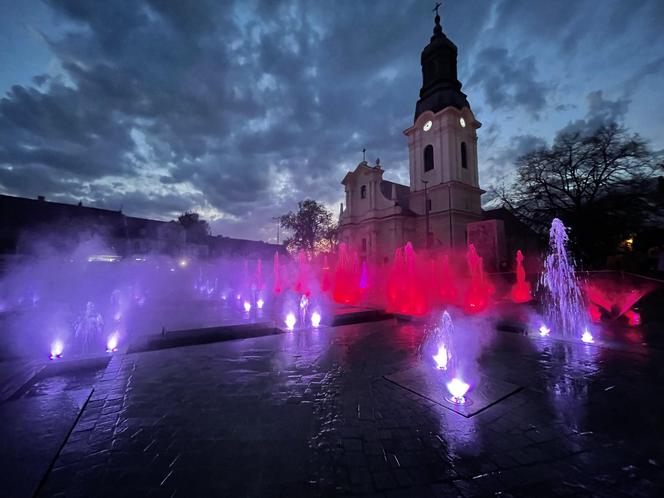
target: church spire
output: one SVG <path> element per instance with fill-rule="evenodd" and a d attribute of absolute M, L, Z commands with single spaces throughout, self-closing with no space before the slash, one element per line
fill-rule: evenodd
<path fill-rule="evenodd" d="M 421 59 L 423 82 L 420 92 L 420 99 L 417 103 L 415 115 L 415 119 L 426 110 L 430 110 L 434 113 L 452 105 L 457 108 L 470 107 L 465 95 L 461 90 L 462 85 L 457 78 L 457 47 L 443 32 L 440 22 L 439 8 L 441 4 L 437 2 L 433 10 L 435 13 L 433 34 L 428 45 L 422 50 Z"/>
<path fill-rule="evenodd" d="M 442 28 L 440 22 L 440 17 L 439 12 L 438 10 L 442 3 L 438 2 L 437 2 L 433 10 L 436 14 L 435 19 L 434 18 L 435 22 L 434 31 L 433 29 L 434 36 L 438 35 L 442 35 Z"/>

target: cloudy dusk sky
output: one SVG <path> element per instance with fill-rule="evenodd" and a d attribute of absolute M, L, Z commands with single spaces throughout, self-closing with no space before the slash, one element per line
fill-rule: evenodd
<path fill-rule="evenodd" d="M 167 220 L 190 208 L 204 214 L 216 234 L 274 241 L 277 232 L 271 218 L 295 208 L 298 201 L 308 197 L 325 203 L 337 212 L 344 195 L 340 179 L 362 159 L 363 146 L 371 163 L 380 156 L 386 179 L 408 183 L 407 146 L 402 131 L 411 126 L 421 81 L 420 54 L 433 32 L 433 2 L 418 0 L 370 1 L 226 1 L 142 0 L 74 1 L 0 0 L 0 193 L 76 203 L 123 210 L 126 214 Z M 479 132 L 480 183 L 486 189 L 510 176 L 516 156 L 551 141 L 561 129 L 589 129 L 606 120 L 617 120 L 649 140 L 653 149 L 664 149 L 664 0 L 451 0 L 442 2 L 442 29 L 459 48 L 459 77 L 476 117 L 484 124 Z"/>

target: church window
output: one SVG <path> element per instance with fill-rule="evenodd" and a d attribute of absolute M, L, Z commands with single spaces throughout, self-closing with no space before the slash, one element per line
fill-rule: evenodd
<path fill-rule="evenodd" d="M 461 146 L 461 166 L 466 169 L 468 168 L 467 159 L 467 152 L 466 143 L 462 141 Z"/>
<path fill-rule="evenodd" d="M 360 190 L 361 198 L 364 199 L 366 198 L 366 185 L 362 185 Z"/>
<path fill-rule="evenodd" d="M 363 238 L 362 241 L 362 251 L 366 251 L 367 249 L 367 242 L 366 238 Z"/>
<path fill-rule="evenodd" d="M 427 145 L 424 150 L 424 172 L 429 171 L 434 169 L 434 158 L 433 149 L 432 145 Z"/>

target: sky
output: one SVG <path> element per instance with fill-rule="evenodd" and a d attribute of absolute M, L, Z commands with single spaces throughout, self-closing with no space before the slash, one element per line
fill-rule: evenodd
<path fill-rule="evenodd" d="M 186 210 L 196 210 L 210 222 L 214 234 L 274 242 L 277 236 L 273 217 L 297 208 L 297 202 L 312 197 L 338 213 L 344 194 L 340 180 L 361 161 L 364 147 L 370 162 L 380 157 L 385 179 L 408 184 L 407 144 L 403 131 L 412 125 L 421 79 L 420 54 L 433 32 L 433 2 L 420 0 L 336 1 L 160 0 L 64 1 L 0 0 L 0 193 L 118 209 L 129 215 L 169 220 Z M 616 121 L 648 140 L 654 150 L 664 149 L 664 2 L 660 0 L 445 0 L 441 10 L 443 31 L 459 48 L 458 74 L 475 115 L 483 125 L 478 132 L 480 183 L 485 190 L 510 179 L 517 156 L 549 143 L 563 130 L 591 130 L 605 121 Z"/>

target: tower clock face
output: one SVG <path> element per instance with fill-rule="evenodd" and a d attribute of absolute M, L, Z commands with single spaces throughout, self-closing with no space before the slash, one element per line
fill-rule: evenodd
<path fill-rule="evenodd" d="M 462 116 L 459 120 L 459 122 L 461 126 L 461 127 L 465 128 L 466 127 L 466 123 L 463 117 Z"/>
<path fill-rule="evenodd" d="M 432 127 L 432 121 L 430 120 L 428 121 L 426 121 L 423 126 L 423 131 L 429 131 Z"/>

